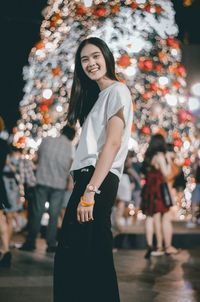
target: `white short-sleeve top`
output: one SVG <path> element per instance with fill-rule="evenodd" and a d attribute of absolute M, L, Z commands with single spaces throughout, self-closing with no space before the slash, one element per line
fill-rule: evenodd
<path fill-rule="evenodd" d="M 131 95 L 129 90 L 126 85 L 120 82 L 116 82 L 99 92 L 99 96 L 96 102 L 87 117 L 83 125 L 79 142 L 71 169 L 71 171 L 77 170 L 91 165 L 95 167 L 99 156 L 106 141 L 106 127 L 109 119 L 114 115 L 121 109 L 123 110 L 125 125 L 123 133 L 122 141 L 121 146 L 114 160 L 110 171 L 116 175 L 120 178 L 122 174 L 125 160 L 128 150 L 128 144 L 131 132 L 131 127 L 133 118 L 132 101 Z"/>

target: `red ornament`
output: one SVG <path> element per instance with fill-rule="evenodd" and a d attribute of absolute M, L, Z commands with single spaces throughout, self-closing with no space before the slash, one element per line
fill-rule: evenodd
<path fill-rule="evenodd" d="M 167 45 L 173 48 L 179 49 L 180 47 L 179 42 L 175 39 L 171 37 L 167 38 L 166 41 Z"/>
<path fill-rule="evenodd" d="M 163 71 L 163 67 L 162 64 L 158 64 L 155 66 L 155 70 L 159 73 L 161 73 Z"/>
<path fill-rule="evenodd" d="M 107 13 L 107 12 L 106 8 L 102 7 L 98 8 L 95 8 L 93 11 L 93 15 L 97 17 L 104 17 Z"/>
<path fill-rule="evenodd" d="M 184 123 L 189 120 L 190 120 L 191 116 L 190 115 L 186 110 L 182 109 L 181 108 L 178 112 L 178 117 L 179 123 Z"/>
<path fill-rule="evenodd" d="M 191 162 L 190 158 L 185 158 L 184 163 L 183 165 L 187 167 L 190 166 Z"/>
<path fill-rule="evenodd" d="M 129 56 L 127 54 L 123 54 L 117 61 L 117 64 L 121 67 L 126 68 L 131 65 L 131 61 Z"/>
<path fill-rule="evenodd" d="M 172 84 L 173 87 L 178 90 L 181 86 L 180 82 L 178 81 L 173 81 Z"/>
<path fill-rule="evenodd" d="M 134 0 L 131 4 L 131 8 L 134 10 L 137 9 L 138 5 Z"/>
<path fill-rule="evenodd" d="M 179 76 L 185 77 L 186 75 L 186 70 L 184 66 L 180 64 L 177 68 L 176 70 L 176 74 Z"/>
<path fill-rule="evenodd" d="M 148 101 L 150 98 L 150 94 L 147 92 L 146 92 L 142 94 L 142 98 L 146 101 Z"/>
<path fill-rule="evenodd" d="M 151 71 L 153 68 L 153 61 L 151 60 L 145 60 L 144 63 L 144 67 L 147 71 Z"/>
<path fill-rule="evenodd" d="M 164 95 L 165 95 L 169 93 L 169 89 L 167 88 L 161 88 L 160 90 L 163 96 Z"/>
<path fill-rule="evenodd" d="M 39 110 L 42 112 L 47 112 L 48 110 L 48 106 L 46 104 L 42 104 L 39 106 Z"/>
<path fill-rule="evenodd" d="M 180 133 L 178 131 L 174 131 L 172 135 L 173 139 L 176 140 L 174 139 L 179 139 L 180 137 Z"/>
<path fill-rule="evenodd" d="M 150 86 L 150 90 L 156 92 L 157 92 L 158 88 L 158 84 L 156 83 L 151 83 Z"/>
<path fill-rule="evenodd" d="M 143 126 L 141 130 L 144 135 L 150 135 L 151 133 L 151 129 L 147 126 Z"/>
<path fill-rule="evenodd" d="M 150 4 L 146 4 L 144 8 L 145 11 L 147 12 L 151 12 L 151 10 L 152 6 Z"/>
<path fill-rule="evenodd" d="M 146 58 L 143 57 L 139 58 L 138 65 L 140 69 L 147 71 L 151 71 L 153 69 L 154 65 L 153 61 L 149 59 L 144 59 Z"/>
<path fill-rule="evenodd" d="M 178 138 L 174 140 L 174 146 L 178 147 L 179 149 L 183 144 L 181 140 L 182 139 L 178 139 Z"/>

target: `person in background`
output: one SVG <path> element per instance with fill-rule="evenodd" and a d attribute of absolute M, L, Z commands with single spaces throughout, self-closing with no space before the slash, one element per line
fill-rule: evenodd
<path fill-rule="evenodd" d="M 38 160 L 36 172 L 36 185 L 34 191 L 34 200 L 29 219 L 29 229 L 27 238 L 25 242 L 20 248 L 20 250 L 29 251 L 33 251 L 36 247 L 36 239 L 41 227 L 41 219 L 45 209 L 45 203 L 49 201 L 49 207 L 48 211 L 49 215 L 49 220 L 46 237 L 47 245 L 46 251 L 55 253 L 57 242 L 57 231 L 58 217 L 59 217 L 63 202 L 67 179 L 74 154 L 74 148 L 72 141 L 75 136 L 75 129 L 69 126 L 65 126 L 62 130 L 60 137 L 48 137 L 43 140 L 38 151 Z"/>
<path fill-rule="evenodd" d="M 0 137 L 0 237 L 2 245 L 1 244 L 0 263 L 0 267 L 10 267 L 11 263 L 11 254 L 9 244 L 9 239 L 7 235 L 8 233 L 8 229 L 6 221 L 6 218 L 4 214 L 4 209 L 6 208 L 10 208 L 10 206 L 7 195 L 3 178 L 3 170 L 5 166 L 7 156 L 9 152 L 9 147 L 6 141 L 4 140 Z M 4 127 L 4 122 L 1 116 L 0 117 L 0 133 L 3 131 Z"/>
<path fill-rule="evenodd" d="M 82 127 L 82 131 L 71 169 L 74 177 L 75 185 L 68 204 L 64 218 L 59 242 L 55 257 L 54 272 L 54 302 L 74 301 L 100 302 L 104 301 L 115 302 L 120 302 L 117 280 L 113 260 L 112 247 L 113 247 L 110 218 L 111 210 L 116 197 L 119 181 L 123 172 L 124 163 L 128 150 L 128 142 L 130 137 L 133 114 L 132 109 L 132 101 L 130 92 L 126 85 L 118 81 L 115 72 L 115 64 L 113 55 L 104 41 L 95 37 L 91 37 L 81 42 L 76 53 L 74 75 L 67 119 L 72 126 L 79 122 Z"/>
<path fill-rule="evenodd" d="M 7 226 L 7 234 L 4 235 L 8 237 L 9 245 L 10 247 L 12 243 L 12 239 L 14 231 L 14 222 L 16 222 L 18 213 L 20 211 L 23 209 L 23 203 L 21 198 L 20 197 L 20 183 L 19 168 L 19 164 L 21 153 L 20 155 L 20 150 L 13 146 L 11 146 L 11 150 L 7 157 L 6 164 L 3 171 L 3 178 L 5 185 L 7 195 L 10 206 L 10 208 L 4 210 Z"/>
<path fill-rule="evenodd" d="M 158 256 L 164 254 L 163 245 L 163 239 L 164 241 L 165 253 L 169 255 L 178 253 L 178 250 L 172 246 L 172 237 L 173 231 L 171 219 L 171 214 L 168 207 L 166 207 L 162 196 L 161 189 L 161 184 L 165 183 L 167 178 L 171 173 L 171 156 L 167 156 L 167 148 L 165 140 L 163 136 L 158 134 L 152 136 L 149 145 L 145 154 L 144 159 L 142 171 L 144 173 L 146 182 L 143 188 L 142 193 L 142 198 L 141 207 L 143 214 L 147 215 L 145 225 L 146 237 L 148 248 L 144 258 L 148 259 L 151 255 Z M 155 228 L 156 241 L 157 245 L 154 251 L 153 244 L 153 238 L 154 230 Z"/>
<path fill-rule="evenodd" d="M 188 228 L 192 228 L 197 226 L 198 219 L 197 218 L 197 213 L 199 213 L 200 211 L 200 159 L 198 158 L 195 164 L 194 170 L 195 180 L 195 187 L 193 191 L 192 190 L 191 205 L 191 219 L 192 220 L 188 221 L 187 226 Z"/>

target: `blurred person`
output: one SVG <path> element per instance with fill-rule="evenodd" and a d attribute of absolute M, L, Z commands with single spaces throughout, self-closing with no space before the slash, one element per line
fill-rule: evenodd
<path fill-rule="evenodd" d="M 197 226 L 198 219 L 197 218 L 197 213 L 200 212 L 200 159 L 198 159 L 197 164 L 195 167 L 195 172 L 194 170 L 195 178 L 195 187 L 193 191 L 192 190 L 191 205 L 191 219 L 192 220 L 188 221 L 187 226 L 188 228 L 192 228 Z"/>
<path fill-rule="evenodd" d="M 137 222 L 137 216 L 140 209 L 141 199 L 141 180 L 140 171 L 141 167 L 139 163 L 136 161 L 135 154 L 133 151 L 129 151 L 127 160 L 126 169 L 130 179 L 131 184 L 132 196 L 131 198 L 134 206 L 134 210 L 135 214 L 133 216 L 135 222 Z"/>
<path fill-rule="evenodd" d="M 0 267 L 9 267 L 11 264 L 11 254 L 9 244 L 9 239 L 7 235 L 8 233 L 6 218 L 4 214 L 4 209 L 10 207 L 3 179 L 3 170 L 5 166 L 7 156 L 9 152 L 9 147 L 6 141 L 1 138 L 0 139 L 0 238 L 2 243 L 1 248 Z M 0 117 L 0 134 L 4 129 L 4 122 L 1 116 Z"/>
<path fill-rule="evenodd" d="M 112 227 L 113 236 L 115 236 L 118 234 L 123 232 L 124 228 L 127 224 L 128 222 L 128 205 L 130 204 L 131 200 L 131 183 L 129 177 L 129 176 L 124 170 L 120 180 L 119 183 L 116 199 L 115 203 L 112 209 L 112 213 L 111 217 Z"/>
<path fill-rule="evenodd" d="M 21 214 L 22 222 L 24 218 L 25 220 L 26 218 L 26 227 L 28 230 L 29 226 L 29 221 L 30 221 L 29 217 L 32 216 L 32 209 L 34 202 L 35 199 L 34 192 L 36 184 L 36 179 L 35 174 L 36 170 L 36 166 L 34 162 L 35 157 L 31 158 L 27 151 L 24 149 L 25 150 L 20 150 L 21 152 L 21 156 L 19 162 L 19 166 L 20 186 L 21 186 L 20 193 L 22 197 L 24 200 L 24 213 L 23 217 Z"/>
<path fill-rule="evenodd" d="M 11 241 L 13 236 L 14 230 L 14 221 L 16 222 L 17 213 L 23 209 L 23 206 L 22 201 L 20 197 L 20 181 L 19 170 L 20 150 L 13 146 L 11 146 L 11 150 L 9 154 L 7 155 L 6 164 L 3 171 L 3 178 L 5 185 L 7 195 L 10 206 L 10 208 L 4 210 L 5 216 L 6 217 L 7 229 L 5 236 L 8 236 L 9 246 L 11 246 Z"/>
<path fill-rule="evenodd" d="M 116 197 L 119 180 L 123 172 L 124 163 L 128 150 L 128 143 L 131 132 L 132 116 L 132 101 L 130 92 L 125 84 L 118 82 L 115 73 L 115 64 L 113 55 L 104 41 L 95 37 L 91 37 L 82 41 L 77 50 L 75 58 L 75 68 L 68 114 L 68 122 L 74 126 L 78 121 L 82 127 L 80 139 L 71 170 L 74 176 L 75 185 L 69 201 L 63 222 L 60 239 L 56 253 L 54 268 L 54 302 L 72 301 L 77 302 L 81 301 L 96 302 L 108 301 L 113 302 L 120 301 L 116 274 L 113 261 L 112 246 L 113 246 L 110 219 L 111 209 Z"/>
<path fill-rule="evenodd" d="M 75 136 L 75 129 L 66 125 L 62 130 L 60 137 L 48 137 L 43 139 L 38 151 L 38 155 L 36 173 L 36 185 L 34 191 L 34 201 L 31 207 L 31 211 L 29 219 L 29 226 L 27 238 L 25 242 L 21 247 L 20 250 L 29 251 L 35 250 L 36 246 L 36 239 L 41 227 L 41 218 L 45 211 L 45 204 L 48 200 L 49 204 L 48 212 L 49 214 L 49 222 L 48 222 L 46 238 L 47 245 L 46 252 L 55 252 L 57 243 L 57 228 L 58 220 L 63 202 L 67 179 L 74 154 L 74 148 L 72 141 Z"/>
<path fill-rule="evenodd" d="M 141 207 L 143 214 L 147 215 L 145 226 L 146 237 L 148 248 L 144 258 L 148 259 L 151 255 L 158 256 L 164 254 L 163 245 L 163 239 L 164 241 L 165 253 L 169 255 L 178 253 L 178 250 L 172 246 L 172 237 L 173 231 L 171 219 L 171 214 L 168 207 L 166 207 L 163 198 L 161 190 L 161 184 L 166 183 L 166 178 L 170 175 L 171 171 L 171 156 L 167 155 L 167 148 L 165 140 L 163 136 L 158 134 L 152 136 L 148 147 L 144 157 L 143 168 L 142 170 L 145 176 L 146 183 L 145 184 L 142 191 L 142 200 Z M 153 249 L 153 237 L 154 231 L 155 229 L 156 241 L 156 250 Z"/>

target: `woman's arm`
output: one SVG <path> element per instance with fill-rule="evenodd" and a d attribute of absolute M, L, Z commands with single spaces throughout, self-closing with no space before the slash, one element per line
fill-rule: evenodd
<path fill-rule="evenodd" d="M 106 141 L 101 152 L 98 160 L 96 165 L 94 173 L 90 181 L 90 183 L 94 185 L 98 188 L 99 188 L 105 178 L 110 170 L 110 169 L 115 158 L 121 146 L 121 142 L 123 133 L 124 125 L 123 116 L 123 112 L 120 111 L 115 115 L 108 121 L 106 133 Z"/>
<path fill-rule="evenodd" d="M 106 134 L 106 141 L 100 154 L 95 169 L 94 173 L 89 183 L 93 185 L 98 188 L 99 188 L 105 178 L 109 172 L 113 162 L 120 148 L 123 133 L 124 125 L 123 111 L 121 109 L 117 114 L 110 118 L 107 125 Z M 84 222 L 93 219 L 93 206 L 87 207 L 82 207 L 80 203 L 77 210 L 77 218 L 79 222 Z M 93 192 L 89 192 L 86 187 L 84 194 L 84 198 L 89 202 L 94 201 L 94 197 L 95 193 Z"/>

